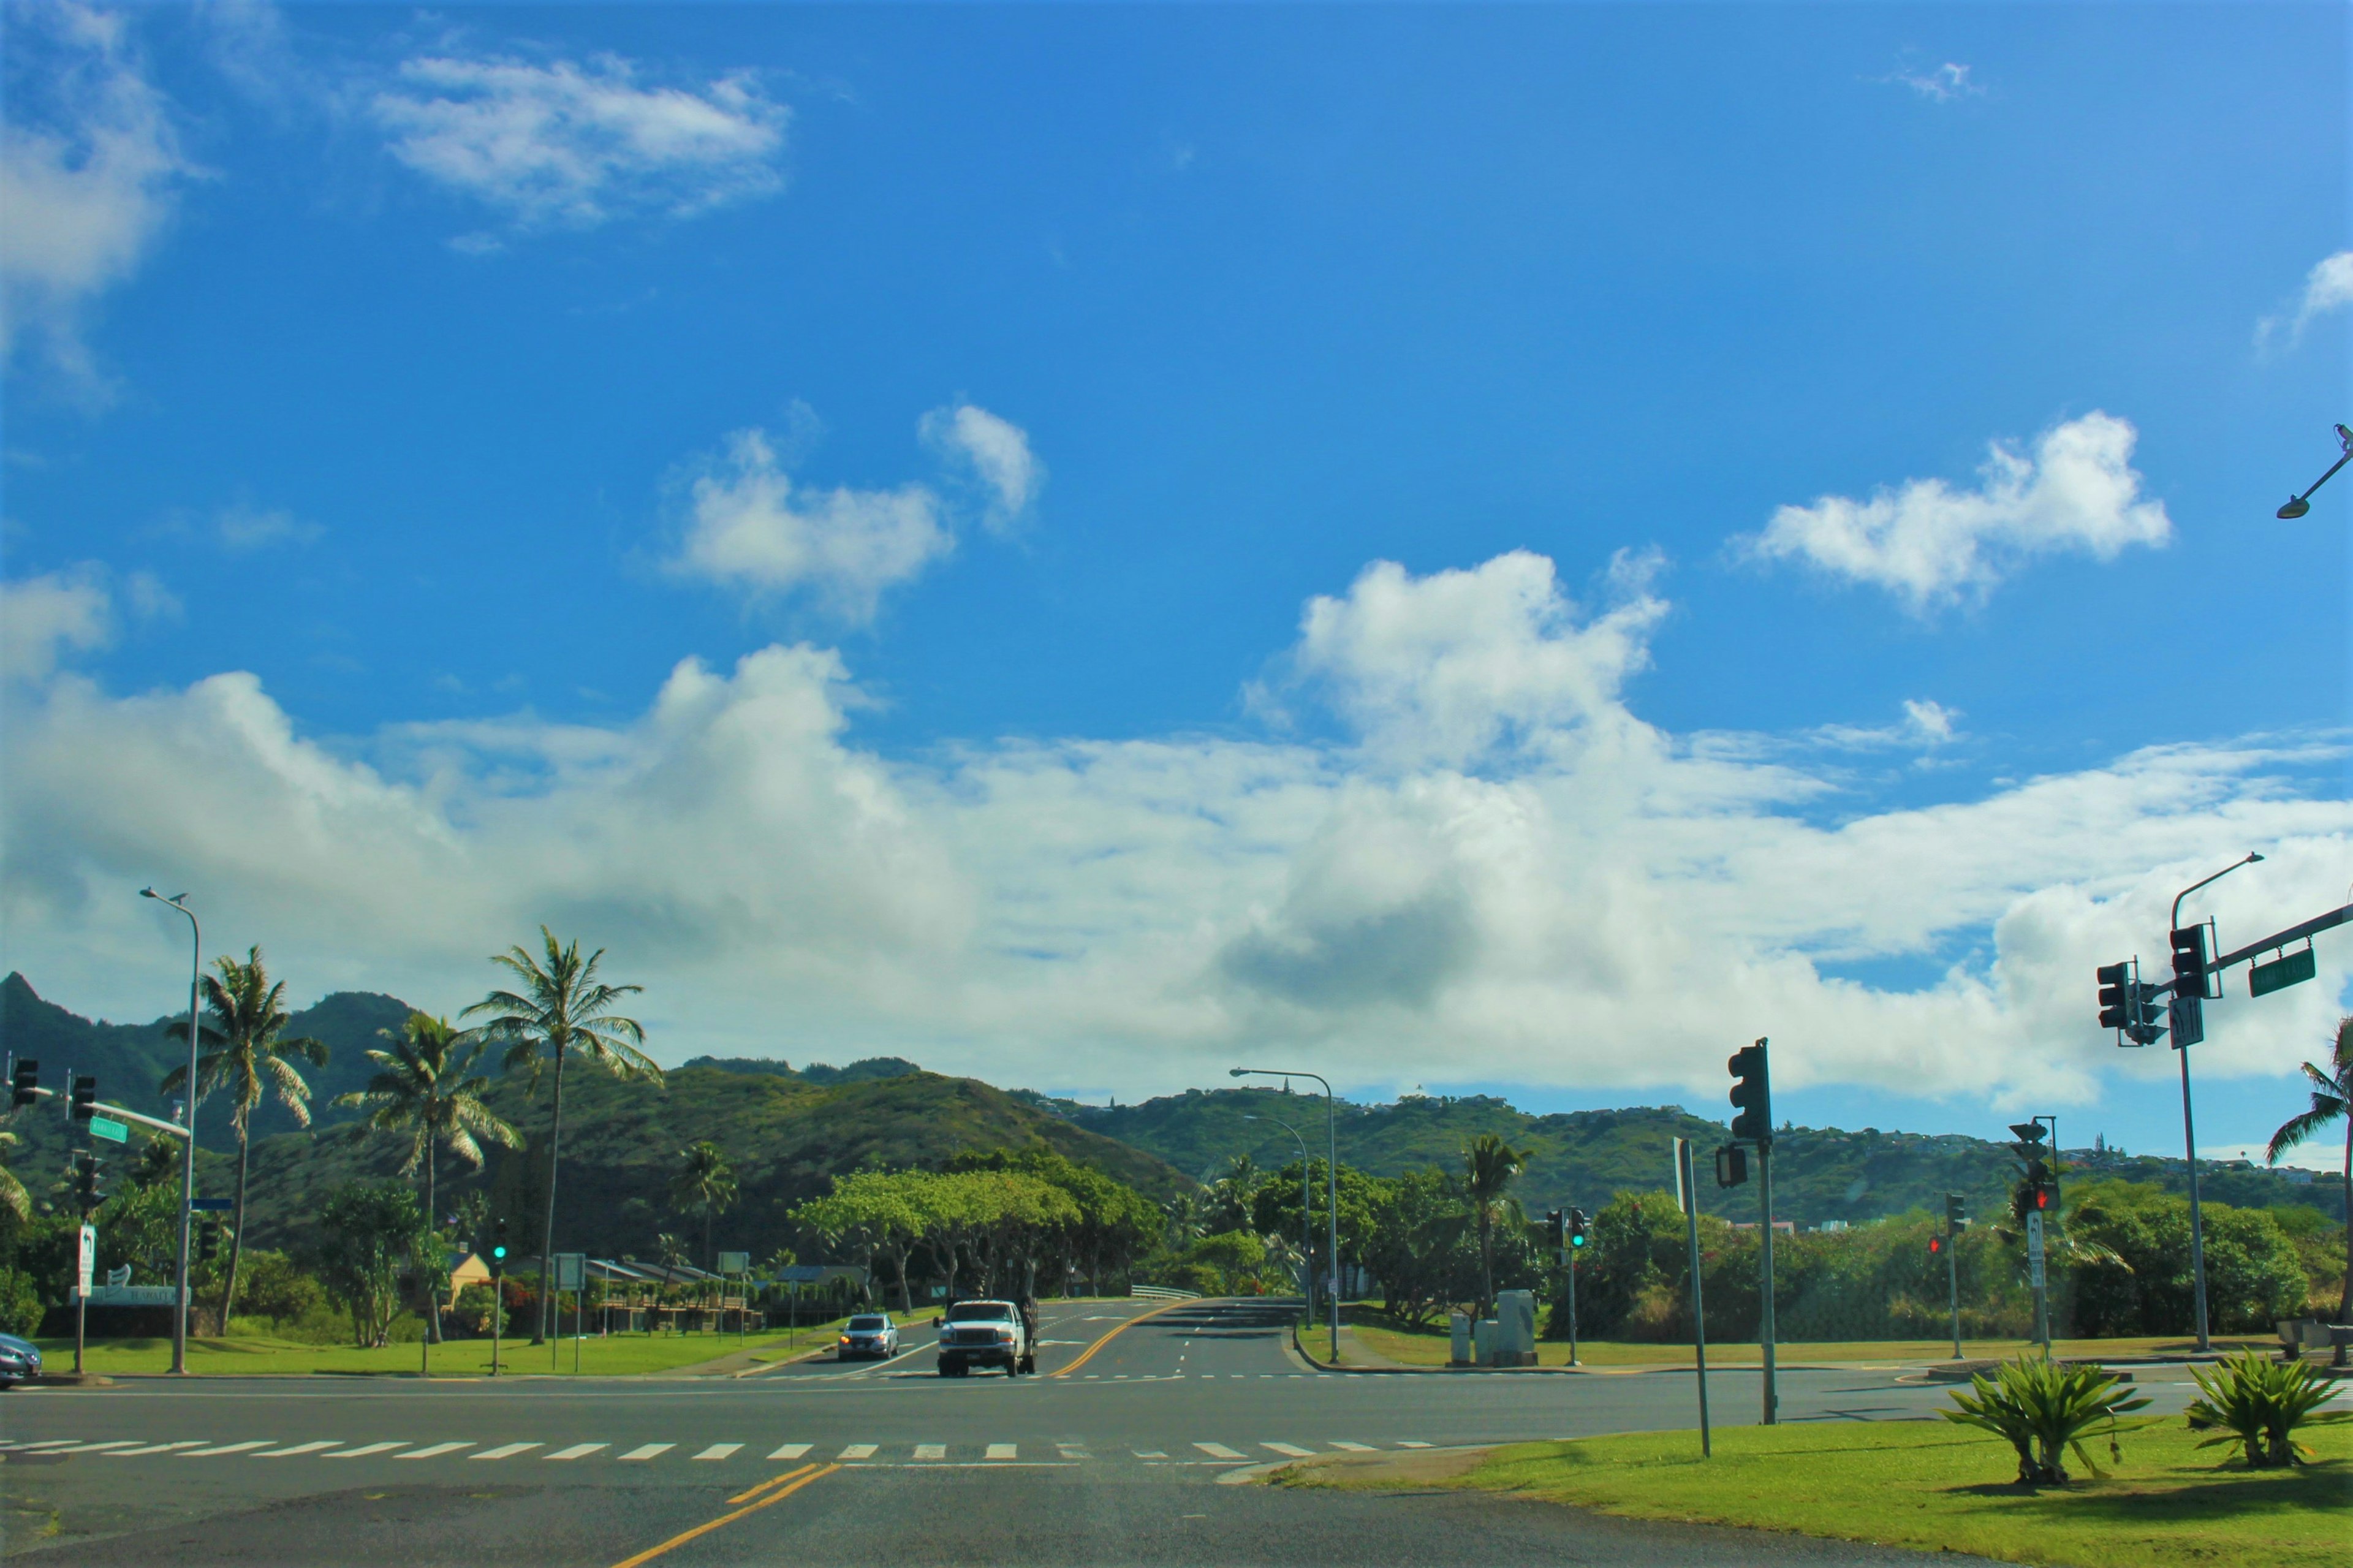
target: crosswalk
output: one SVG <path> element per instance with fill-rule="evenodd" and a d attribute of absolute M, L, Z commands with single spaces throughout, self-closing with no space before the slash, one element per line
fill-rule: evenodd
<path fill-rule="evenodd" d="M 1431 1447 L 1430 1442 L 1407 1439 L 1377 1443 L 1351 1438 L 1195 1441 L 1153 1447 L 1070 1438 L 1030 1444 L 1005 1441 L 958 1443 L 942 1441 L 828 1443 L 728 1440 L 702 1443 L 584 1441 L 557 1445 L 543 1439 L 488 1442 L 446 1438 L 424 1440 L 311 1438 L 289 1443 L 269 1437 L 222 1442 L 200 1438 L 149 1441 L 136 1438 L 92 1440 L 69 1437 L 0 1442 L 0 1455 L 86 1456 L 97 1459 L 224 1460 L 303 1458 L 523 1464 L 592 1461 L 638 1465 L 680 1462 L 711 1464 L 789 1463 L 814 1457 L 839 1464 L 913 1468 L 1004 1465 L 1082 1465 L 1103 1459 L 1155 1464 L 1233 1465 L 1347 1453 Z"/>

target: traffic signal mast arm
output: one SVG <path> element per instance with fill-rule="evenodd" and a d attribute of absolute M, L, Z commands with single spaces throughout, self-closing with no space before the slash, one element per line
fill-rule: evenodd
<path fill-rule="evenodd" d="M 186 1128 L 176 1122 L 147 1116 L 122 1107 L 101 1101 L 93 1101 L 93 1111 L 110 1118 L 133 1123 L 155 1131 L 184 1138 L 189 1135 Z M 60 1098 L 60 1090 L 40 1086 L 28 1086 L 24 1091 L 40 1098 Z"/>

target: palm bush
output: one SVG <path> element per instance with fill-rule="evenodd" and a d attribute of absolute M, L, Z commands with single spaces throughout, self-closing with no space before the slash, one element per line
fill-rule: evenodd
<path fill-rule="evenodd" d="M 1995 1379 L 1973 1376 L 1971 1392 L 1954 1394 L 1956 1408 L 1941 1412 L 1947 1420 L 1985 1430 L 2009 1439 L 2017 1453 L 2021 1485 L 2066 1484 L 2063 1457 L 2070 1448 L 2094 1477 L 2101 1473 L 2082 1443 L 2084 1434 L 2103 1427 L 2111 1437 L 2122 1429 L 2117 1417 L 2151 1403 L 2096 1366 L 2067 1366 L 2039 1356 L 2004 1363 Z"/>
<path fill-rule="evenodd" d="M 2224 1427 L 2226 1431 L 2200 1446 L 2238 1446 L 2251 1469 L 2295 1465 L 2310 1453 L 2294 1441 L 2291 1434 L 2297 1426 L 2331 1424 L 2353 1419 L 2353 1412 L 2320 1412 L 2317 1408 L 2335 1394 L 2335 1385 L 2300 1360 L 2280 1363 L 2249 1351 L 2227 1356 L 2213 1369 L 2192 1369 L 2203 1397 L 2188 1406 L 2187 1416 L 2192 1428 Z"/>

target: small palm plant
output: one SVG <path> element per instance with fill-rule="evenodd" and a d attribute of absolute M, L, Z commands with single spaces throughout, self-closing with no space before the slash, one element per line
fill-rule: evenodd
<path fill-rule="evenodd" d="M 2296 1465 L 2311 1452 L 2294 1441 L 2291 1435 L 2295 1426 L 2353 1421 L 2353 1411 L 2319 1412 L 2318 1407 L 2335 1394 L 2336 1385 L 2301 1360 L 2284 1363 L 2268 1361 L 2253 1351 L 2226 1356 L 2214 1369 L 2192 1369 L 2203 1397 L 2188 1406 L 2189 1423 L 2194 1429 L 2226 1428 L 2225 1434 L 2207 1439 L 2200 1447 L 2238 1446 L 2251 1469 Z"/>
<path fill-rule="evenodd" d="M 2081 1441 L 2085 1433 L 2103 1426 L 2111 1436 L 2122 1430 L 2117 1417 L 2151 1403 L 2096 1366 L 2064 1366 L 2040 1356 L 2005 1363 L 1992 1381 L 1981 1374 L 1973 1377 L 1971 1392 L 1954 1394 L 1955 1408 L 1940 1412 L 1949 1421 L 1987 1430 L 2010 1440 L 2017 1453 L 2021 1485 L 2065 1484 L 2064 1454 L 2071 1449 L 2094 1477 L 2102 1474 Z"/>

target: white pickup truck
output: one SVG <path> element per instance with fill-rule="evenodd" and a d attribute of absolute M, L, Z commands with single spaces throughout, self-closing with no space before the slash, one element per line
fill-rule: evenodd
<path fill-rule="evenodd" d="M 1021 1310 L 1010 1301 L 984 1300 L 961 1301 L 948 1308 L 939 1330 L 937 1372 L 940 1376 L 965 1376 L 975 1365 L 1001 1368 L 1008 1376 L 1035 1372 L 1035 1351 Z"/>

